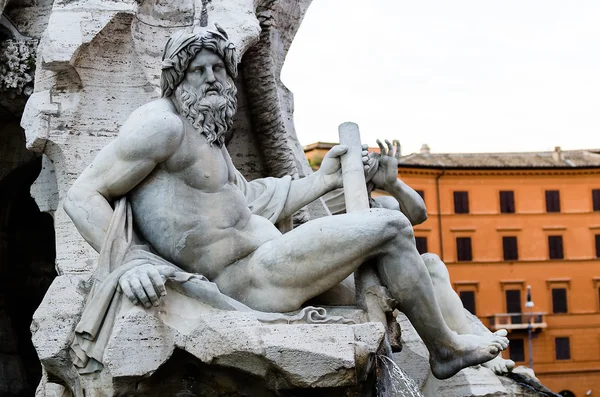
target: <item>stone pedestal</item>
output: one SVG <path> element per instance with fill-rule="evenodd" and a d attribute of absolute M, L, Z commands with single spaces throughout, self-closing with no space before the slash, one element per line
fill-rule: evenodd
<path fill-rule="evenodd" d="M 343 324 L 265 324 L 260 322 L 252 312 L 225 311 L 212 309 L 171 289 L 159 307 L 146 310 L 123 299 L 104 355 L 102 371 L 89 374 L 79 374 L 70 361 L 70 347 L 87 292 L 87 283 L 80 276 L 61 276 L 56 279 L 34 317 L 32 328 L 33 340 L 50 382 L 42 385 L 38 391 L 39 396 L 52 396 L 56 389 L 52 384 L 61 384 L 75 393 L 85 391 L 86 396 L 151 395 L 176 395 L 180 392 L 198 393 L 212 387 L 245 395 L 270 395 L 266 394 L 244 394 L 249 390 L 262 390 L 267 394 L 278 390 L 319 389 L 344 393 L 366 382 L 374 364 L 374 356 L 383 341 L 385 330 L 381 323 Z M 336 314 L 347 314 L 351 317 L 356 317 L 356 309 L 338 309 Z"/>

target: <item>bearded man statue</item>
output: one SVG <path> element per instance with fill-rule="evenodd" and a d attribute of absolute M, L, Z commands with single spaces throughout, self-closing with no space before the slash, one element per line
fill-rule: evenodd
<path fill-rule="evenodd" d="M 210 145 L 216 144 L 220 147 L 224 144 L 225 134 L 232 126 L 237 103 L 237 89 L 232 78 L 237 77 L 237 56 L 235 48 L 229 41 L 226 32 L 217 25 L 217 31 L 199 28 L 190 34 L 183 31 L 176 33 L 167 43 L 163 54 L 161 80 L 161 95 L 164 99 L 172 96 L 174 105 L 181 116 L 185 117 L 198 132 L 205 135 Z M 209 81 L 199 84 L 193 77 L 194 69 L 190 70 L 191 76 L 185 78 L 188 67 L 194 58 L 203 48 L 209 50 L 221 58 L 227 73 L 225 82 Z M 217 68 L 212 73 L 221 71 Z"/>
<path fill-rule="evenodd" d="M 306 302 L 331 290 L 363 265 L 371 266 L 398 306 L 407 316 L 428 347 L 432 372 L 437 378 L 448 378 L 465 367 L 489 361 L 508 346 L 505 332 L 482 335 L 458 335 L 447 326 L 437 302 L 430 275 L 415 246 L 412 226 L 424 222 L 428 215 L 421 197 L 397 177 L 397 160 L 384 150 L 375 165 L 370 165 L 366 150 L 362 154 L 363 165 L 374 185 L 385 190 L 400 203 L 401 211 L 378 208 L 312 220 L 284 234 L 274 225 L 323 195 L 343 186 L 340 157 L 348 151 L 347 147 L 336 145 L 325 156 L 319 170 L 301 179 L 267 177 L 248 182 L 236 169 L 224 144 L 225 133 L 231 128 L 236 107 L 234 79 L 237 74 L 237 55 L 225 32 L 216 24 L 216 30 L 201 28 L 175 33 L 166 45 L 162 61 L 161 87 L 162 97 L 136 109 L 122 127 L 118 137 L 101 151 L 70 189 L 64 202 L 64 208 L 81 234 L 100 255 L 94 288 L 76 331 L 76 342 L 73 346 L 76 366 L 84 369 L 91 361 L 101 363 L 114 318 L 119 310 L 122 295 L 133 303 L 150 310 L 167 300 L 165 282 L 194 283 L 194 295 L 209 301 L 213 307 L 226 310 L 251 310 L 257 313 L 288 313 L 302 309 Z"/>

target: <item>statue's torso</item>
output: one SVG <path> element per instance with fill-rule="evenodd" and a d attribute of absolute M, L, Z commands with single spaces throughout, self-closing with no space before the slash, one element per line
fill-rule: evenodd
<path fill-rule="evenodd" d="M 158 165 L 151 174 L 129 194 L 136 227 L 141 234 L 162 256 L 188 271 L 205 275 L 210 279 L 215 279 L 225 267 L 250 254 L 263 243 L 279 236 L 280 232 L 267 219 L 251 214 L 244 195 L 234 182 L 233 166 L 224 150 L 208 144 L 204 136 L 195 131 L 185 120 L 186 129 L 184 138 L 178 150 L 166 161 Z"/>

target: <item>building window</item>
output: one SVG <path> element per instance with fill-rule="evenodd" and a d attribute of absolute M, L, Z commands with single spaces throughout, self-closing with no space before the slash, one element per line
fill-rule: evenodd
<path fill-rule="evenodd" d="M 515 213 L 514 192 L 512 191 L 500 191 L 500 212 L 503 213 Z"/>
<path fill-rule="evenodd" d="M 520 338 L 515 339 L 510 339 L 509 349 L 509 353 L 510 359 L 516 362 L 521 362 L 525 361 L 524 352 L 524 339 Z"/>
<path fill-rule="evenodd" d="M 462 302 L 464 308 L 474 315 L 476 314 L 475 293 L 474 291 L 459 291 L 459 296 Z"/>
<path fill-rule="evenodd" d="M 455 191 L 454 194 L 454 209 L 456 214 L 464 214 L 469 213 L 469 203 L 468 192 L 464 191 Z"/>
<path fill-rule="evenodd" d="M 564 259 L 563 247 L 563 243 L 562 236 L 548 236 L 549 256 L 550 259 Z"/>
<path fill-rule="evenodd" d="M 600 211 L 600 189 L 596 189 L 592 190 L 593 210 L 596 211 Z"/>
<path fill-rule="evenodd" d="M 420 195 L 423 200 L 424 202 L 425 200 L 425 192 L 422 190 L 416 190 L 416 192 Z"/>
<path fill-rule="evenodd" d="M 502 236 L 503 250 L 503 256 L 505 261 L 512 260 L 517 260 L 518 256 L 517 237 L 513 236 Z"/>
<path fill-rule="evenodd" d="M 457 259 L 459 261 L 472 261 L 472 254 L 471 237 L 456 237 Z"/>
<path fill-rule="evenodd" d="M 552 299 L 553 313 L 555 314 L 564 313 L 568 313 L 567 298 L 567 292 L 566 288 L 552 288 Z"/>
<path fill-rule="evenodd" d="M 515 289 L 511 289 L 509 290 L 505 290 L 505 294 L 506 306 L 507 313 L 514 314 L 510 317 L 512 324 L 520 324 L 523 322 L 522 313 L 521 290 Z"/>
<path fill-rule="evenodd" d="M 428 252 L 428 250 L 427 237 L 415 237 L 416 247 L 420 255 Z"/>
<path fill-rule="evenodd" d="M 546 198 L 546 211 L 549 212 L 560 212 L 560 198 L 559 191 L 557 190 L 548 190 L 545 192 Z"/>
<path fill-rule="evenodd" d="M 570 353 L 570 341 L 569 337 L 556 337 L 555 340 L 555 348 L 556 360 L 568 360 L 571 358 Z"/>
<path fill-rule="evenodd" d="M 595 239 L 596 257 L 599 258 L 600 258 L 600 235 L 595 235 Z"/>

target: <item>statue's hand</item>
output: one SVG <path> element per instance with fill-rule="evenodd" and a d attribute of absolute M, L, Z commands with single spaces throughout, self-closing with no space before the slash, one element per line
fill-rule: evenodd
<path fill-rule="evenodd" d="M 322 160 L 319 170 L 323 174 L 326 179 L 331 179 L 335 188 L 343 187 L 340 157 L 347 152 L 348 148 L 344 145 L 336 145 L 330 149 Z M 363 166 L 365 170 L 366 174 L 370 166 L 369 162 L 368 151 L 367 152 L 368 145 L 364 144 L 362 147 L 362 156 Z"/>
<path fill-rule="evenodd" d="M 376 173 L 372 176 L 372 180 L 378 188 L 385 189 L 397 181 L 398 177 L 398 169 L 399 149 L 398 151 L 399 142 L 395 140 L 395 147 L 387 140 L 385 140 L 387 147 L 384 146 L 380 140 L 377 140 L 380 150 L 380 154 L 376 155 L 378 162 L 378 167 Z"/>
<path fill-rule="evenodd" d="M 148 264 L 144 264 L 129 270 L 120 277 L 119 284 L 120 288 L 130 301 L 135 304 L 141 303 L 147 308 L 159 305 L 160 296 L 165 296 L 167 292 L 164 284 L 167 277 L 175 273 L 175 269 L 168 266 L 155 266 Z"/>

